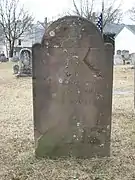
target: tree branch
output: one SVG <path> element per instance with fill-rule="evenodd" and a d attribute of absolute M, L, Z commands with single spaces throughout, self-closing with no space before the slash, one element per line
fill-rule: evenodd
<path fill-rule="evenodd" d="M 119 23 L 122 19 L 122 12 L 120 8 L 122 3 L 122 0 L 121 1 L 118 5 L 119 6 L 115 7 L 115 2 L 116 4 L 117 0 L 110 0 L 109 3 L 108 7 L 105 8 L 103 22 L 104 20 L 103 24 L 103 28 L 104 28 L 106 24 L 111 23 L 115 23 L 115 22 Z M 95 6 L 95 4 L 96 0 L 80 0 L 80 9 L 78 8 L 76 3 L 77 1 L 78 0 L 73 0 L 73 4 L 74 8 L 73 14 L 75 14 L 79 16 L 82 16 L 89 20 L 90 20 L 94 21 L 93 20 L 92 18 Z M 97 19 L 97 17 L 93 18 L 96 19 Z M 83 9 L 83 5 L 85 6 Z"/>
<path fill-rule="evenodd" d="M 33 20 L 33 19 L 31 15 L 29 15 L 28 11 L 25 11 L 24 7 L 19 5 L 19 0 L 1 0 L 0 7 L 0 24 L 2 28 L 3 32 L 4 35 L 10 46 L 11 49 L 12 47 L 12 53 L 13 51 L 14 45 L 16 40 L 20 38 L 23 34 L 24 32 L 29 31 L 27 30 L 31 27 Z"/>

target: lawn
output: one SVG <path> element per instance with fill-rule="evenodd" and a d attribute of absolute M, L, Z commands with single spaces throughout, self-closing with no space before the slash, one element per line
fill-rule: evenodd
<path fill-rule="evenodd" d="M 71 180 L 135 180 L 135 123 L 134 100 L 133 93 L 125 94 L 117 94 L 113 95 L 113 114 L 112 119 L 111 154 L 110 158 L 83 160 L 75 159 L 71 158 L 54 160 L 46 159 L 39 160 L 34 157 L 34 144 L 33 131 L 32 108 L 32 83 L 31 78 L 24 78 L 16 79 L 13 75 L 11 63 L 1 63 L 0 66 L 0 133 L 0 180 Z M 131 66 L 114 66 L 114 90 L 134 91 L 134 70 L 129 67 Z"/>

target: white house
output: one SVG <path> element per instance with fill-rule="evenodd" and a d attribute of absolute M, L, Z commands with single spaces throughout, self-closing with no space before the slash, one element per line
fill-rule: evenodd
<path fill-rule="evenodd" d="M 5 40 L 3 36 L 1 26 L 0 28 L 0 53 L 2 53 L 6 54 L 6 47 Z"/>
<path fill-rule="evenodd" d="M 122 28 L 122 29 L 115 37 L 115 54 L 116 54 L 118 50 L 125 50 L 129 51 L 130 55 L 131 53 L 135 53 L 135 26 L 133 26 L 129 25 L 131 26 L 126 26 Z"/>
<path fill-rule="evenodd" d="M 5 43 L 0 41 L 0 53 L 3 53 L 4 51 L 4 54 L 8 54 L 7 53 L 6 49 L 7 51 Z"/>
<path fill-rule="evenodd" d="M 114 39 L 115 37 L 115 53 L 116 55 L 118 50 L 124 51 L 123 50 L 129 51 L 130 55 L 131 53 L 135 53 L 135 25 L 131 25 L 119 24 L 110 24 L 106 25 L 106 26 L 104 30 L 104 33 L 108 33 L 115 34 Z"/>
<path fill-rule="evenodd" d="M 14 50 L 14 54 L 18 56 L 21 49 L 23 48 L 27 48 L 31 49 L 33 44 L 41 42 L 41 40 L 45 30 L 44 29 L 41 25 L 37 24 L 35 24 L 30 31 L 26 32 L 16 41 Z"/>
<path fill-rule="evenodd" d="M 135 60 L 135 25 L 116 24 L 115 24 L 109 24 L 105 26 L 104 31 L 105 34 L 112 34 L 114 35 L 115 49 L 114 60 L 114 64 L 120 64 L 127 63 L 134 64 Z"/>
<path fill-rule="evenodd" d="M 17 56 L 19 55 L 19 51 L 23 48 L 29 48 L 31 49 L 33 44 L 35 43 L 39 43 L 41 40 L 45 30 L 44 29 L 41 25 L 38 24 L 34 24 L 36 25 L 33 25 L 32 30 L 29 31 L 24 33 L 17 41 L 16 39 L 14 51 L 14 55 L 18 55 Z M 1 53 L 5 52 L 3 53 L 8 57 L 9 50 L 8 43 L 6 43 L 6 39 L 5 39 L 2 37 L 0 37 L 0 53 Z"/>

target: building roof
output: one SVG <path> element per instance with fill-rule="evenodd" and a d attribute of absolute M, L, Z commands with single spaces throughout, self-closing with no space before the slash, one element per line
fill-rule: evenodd
<path fill-rule="evenodd" d="M 116 35 L 123 29 L 125 25 L 123 24 L 107 24 L 104 28 L 104 33 L 107 34 L 107 33 L 116 34 Z"/>
<path fill-rule="evenodd" d="M 105 34 L 110 33 L 111 34 L 115 34 L 116 37 L 124 27 L 126 27 L 135 34 L 135 25 L 131 25 L 119 24 L 107 24 L 104 28 L 104 32 Z"/>
<path fill-rule="evenodd" d="M 135 25 L 127 25 L 127 26 L 135 35 Z"/>

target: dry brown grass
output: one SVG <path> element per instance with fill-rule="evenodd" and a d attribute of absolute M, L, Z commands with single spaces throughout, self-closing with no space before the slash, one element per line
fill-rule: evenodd
<path fill-rule="evenodd" d="M 135 180 L 135 123 L 133 98 L 133 94 L 125 95 L 113 95 L 113 113 L 112 134 L 111 157 L 109 158 L 88 160 L 66 159 L 61 159 L 53 160 L 45 159 L 39 160 L 35 159 L 34 154 L 33 124 L 32 117 L 32 103 L 31 78 L 24 78 L 16 79 L 12 74 L 12 67 L 10 63 L 0 64 L 0 180 L 69 180 L 77 179 L 80 180 Z M 133 90 L 133 71 L 126 66 L 122 66 L 114 68 L 114 89 L 122 89 Z"/>

